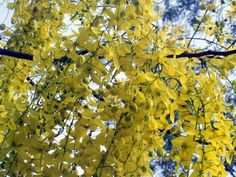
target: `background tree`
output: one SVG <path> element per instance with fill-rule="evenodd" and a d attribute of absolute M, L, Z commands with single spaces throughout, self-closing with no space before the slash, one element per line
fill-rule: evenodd
<path fill-rule="evenodd" d="M 8 8 L 14 10 L 12 21 L 15 27 L 7 30 L 3 24 L 1 27 L 3 36 L 8 39 L 6 45 L 1 48 L 0 52 L 2 56 L 0 70 L 2 76 L 0 80 L 1 85 L 0 128 L 1 167 L 0 174 L 4 176 L 95 176 L 148 176 L 152 174 L 150 161 L 160 160 L 174 163 L 175 174 L 182 176 L 226 176 L 225 165 L 233 163 L 235 156 L 235 124 L 233 124 L 234 108 L 223 99 L 226 92 L 225 79 L 234 88 L 228 76 L 235 66 L 235 47 L 233 43 L 234 38 L 225 26 L 225 18 L 235 19 L 235 1 L 201 1 L 198 20 L 193 26 L 193 32 L 180 25 L 171 25 L 160 21 L 166 20 L 165 13 L 161 9 L 161 5 L 150 0 L 128 1 L 121 0 L 61 1 L 36 1 L 20 0 L 8 4 Z M 203 34 L 208 42 L 215 44 L 216 48 L 196 48 L 193 41 L 197 34 Z M 214 15 L 219 8 L 224 19 L 217 19 L 217 23 Z M 69 21 L 72 25 L 70 34 L 63 34 Z M 190 38 L 185 36 L 192 32 Z M 152 10 L 155 6 L 157 11 Z"/>

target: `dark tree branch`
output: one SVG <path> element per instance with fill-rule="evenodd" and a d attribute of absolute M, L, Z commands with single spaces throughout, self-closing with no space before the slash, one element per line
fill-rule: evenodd
<path fill-rule="evenodd" d="M 235 170 L 229 165 L 225 165 L 225 170 L 229 172 L 230 173 L 232 177 L 235 177 Z"/>
<path fill-rule="evenodd" d="M 183 58 L 185 57 L 190 58 L 194 57 L 197 58 L 204 57 L 204 56 L 209 58 L 213 58 L 215 56 L 221 56 L 225 57 L 234 54 L 236 54 L 236 48 L 235 50 L 223 51 L 210 51 L 212 50 L 196 53 L 191 53 L 185 52 L 181 54 L 177 55 L 176 54 L 176 58 Z M 32 61 L 33 59 L 33 55 L 31 54 L 19 52 L 13 51 L 8 49 L 4 49 L 0 48 L 0 55 L 9 56 L 21 59 L 29 60 Z M 56 59 L 55 58 L 54 63 L 60 62 L 58 63 L 63 63 L 65 59 L 66 61 L 70 60 L 69 58 L 65 56 L 60 59 Z M 86 50 L 83 50 L 78 52 L 78 55 L 84 55 L 90 53 Z M 168 58 L 173 58 L 174 56 L 173 54 L 165 56 Z"/>
<path fill-rule="evenodd" d="M 185 52 L 181 54 L 177 55 L 176 54 L 176 58 L 185 58 L 183 57 L 191 58 L 193 57 L 198 58 L 206 56 L 210 58 L 213 58 L 215 56 L 224 56 L 224 57 L 234 54 L 236 54 L 236 48 L 235 50 L 225 51 L 210 51 L 212 50 L 196 53 L 191 53 Z M 174 57 L 173 53 L 172 55 L 167 55 L 167 58 L 172 58 Z"/>
<path fill-rule="evenodd" d="M 33 55 L 26 53 L 18 52 L 7 49 L 4 49 L 0 48 L 0 55 L 9 56 L 21 59 L 30 60 L 32 61 L 33 59 Z"/>
<path fill-rule="evenodd" d="M 31 54 L 25 53 L 13 51 L 14 50 L 4 49 L 0 48 L 0 55 L 9 56 L 16 58 L 27 60 L 33 61 L 33 57 L 35 57 Z M 65 56 L 59 59 L 56 59 L 52 62 L 56 64 L 59 63 L 67 63 L 71 61 L 72 60 Z M 79 55 L 84 55 L 88 53 L 88 51 L 86 50 L 81 50 L 83 51 L 79 51 L 78 54 Z"/>

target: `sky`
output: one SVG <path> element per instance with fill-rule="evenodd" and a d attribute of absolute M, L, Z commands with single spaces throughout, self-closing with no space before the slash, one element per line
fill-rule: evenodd
<path fill-rule="evenodd" d="M 0 0 L 0 24 L 4 24 L 8 26 L 12 25 L 11 24 L 11 18 L 13 14 L 13 11 L 8 10 L 7 5 L 7 1 L 5 0 Z"/>

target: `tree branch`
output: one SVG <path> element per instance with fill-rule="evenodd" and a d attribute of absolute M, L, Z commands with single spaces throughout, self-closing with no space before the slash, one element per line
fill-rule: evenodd
<path fill-rule="evenodd" d="M 181 54 L 177 55 L 176 54 L 176 58 L 185 58 L 183 57 L 191 58 L 193 57 L 198 58 L 206 56 L 207 57 L 212 58 L 215 56 L 221 56 L 225 57 L 231 55 L 236 54 L 236 48 L 235 50 L 223 51 L 211 51 L 211 50 L 195 53 L 191 53 L 185 52 Z M 21 59 L 29 60 L 31 61 L 33 60 L 33 56 L 32 54 L 19 52 L 13 51 L 8 49 L 4 49 L 0 48 L 0 55 L 9 56 Z M 65 56 L 60 59 L 55 59 L 54 62 L 62 62 L 62 64 L 65 59 L 70 59 Z M 88 51 L 87 50 L 83 50 L 78 52 L 78 55 L 84 55 L 88 53 Z M 174 56 L 173 54 L 165 56 L 168 58 L 173 58 Z"/>
<path fill-rule="evenodd" d="M 205 56 L 210 57 L 208 58 L 213 58 L 215 56 L 224 56 L 224 57 L 234 54 L 236 54 L 236 49 L 234 50 L 224 51 L 220 52 L 222 51 L 212 51 L 210 50 L 202 52 L 196 53 L 191 53 L 185 52 L 181 54 L 177 55 L 176 54 L 176 58 L 185 58 L 183 57 L 192 58 L 192 57 L 199 58 Z M 172 55 L 168 55 L 165 57 L 169 58 L 173 58 L 174 57 L 173 53 Z"/>
<path fill-rule="evenodd" d="M 235 172 L 233 168 L 229 165 L 225 165 L 225 170 L 229 172 L 230 173 L 232 177 L 235 177 L 234 173 L 235 175 L 234 171 Z"/>
<path fill-rule="evenodd" d="M 33 55 L 26 53 L 18 52 L 7 49 L 4 49 L 0 48 L 0 55 L 9 56 L 21 59 L 30 60 L 32 61 L 33 59 Z"/>
<path fill-rule="evenodd" d="M 12 50 L 0 48 L 0 55 L 9 56 L 16 58 L 27 60 L 33 61 L 33 57 L 34 57 L 33 55 L 28 53 L 18 52 Z M 56 64 L 59 63 L 64 63 L 69 62 L 72 60 L 65 56 L 59 59 L 56 59 L 52 62 Z M 88 51 L 86 50 L 81 50 L 83 51 L 80 51 L 79 50 L 78 55 L 84 55 L 88 53 Z"/>

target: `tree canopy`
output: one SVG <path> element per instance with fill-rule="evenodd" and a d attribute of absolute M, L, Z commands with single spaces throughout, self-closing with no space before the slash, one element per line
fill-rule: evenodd
<path fill-rule="evenodd" d="M 118 176 L 122 177 L 151 176 L 150 160 L 160 159 L 171 160 L 175 163 L 176 176 L 227 176 L 225 165 L 230 164 L 235 160 L 236 134 L 236 127 L 233 120 L 235 115 L 234 107 L 224 99 L 228 84 L 235 92 L 236 84 L 228 78 L 236 64 L 236 55 L 235 36 L 228 32 L 227 25 L 234 21 L 236 14 L 236 1 L 199 0 L 200 13 L 190 31 L 180 24 L 159 23 L 166 14 L 158 1 L 145 0 L 16 0 L 8 4 L 8 8 L 14 12 L 12 19 L 12 28 L 2 23 L 0 27 L 2 41 L 0 51 L 0 176 L 91 176 L 95 177 Z M 200 48 L 192 45 L 198 34 L 204 36 L 203 40 L 216 47 Z M 220 12 L 219 17 L 215 12 Z"/>

